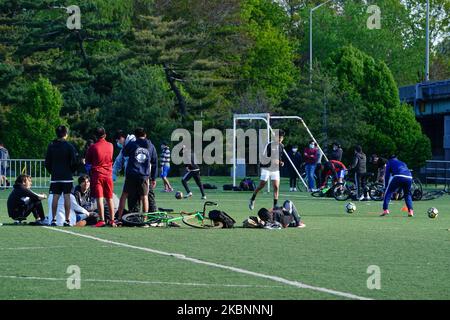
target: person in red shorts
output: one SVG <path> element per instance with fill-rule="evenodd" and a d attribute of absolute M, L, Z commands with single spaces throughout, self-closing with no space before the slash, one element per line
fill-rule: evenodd
<path fill-rule="evenodd" d="M 112 177 L 113 155 L 113 145 L 105 140 L 106 137 L 105 128 L 96 128 L 96 136 L 97 142 L 90 146 L 86 155 L 86 164 L 90 165 L 91 169 L 90 173 L 91 177 L 91 187 L 93 194 L 96 197 L 99 216 L 99 220 L 95 227 L 103 227 L 106 225 L 104 220 L 104 197 L 108 205 L 111 218 L 109 225 L 113 227 L 117 226 L 114 221 L 114 214 L 115 212 L 113 198 L 113 181 Z"/>

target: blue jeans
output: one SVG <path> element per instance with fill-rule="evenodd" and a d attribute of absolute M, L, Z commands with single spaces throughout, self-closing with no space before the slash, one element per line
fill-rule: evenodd
<path fill-rule="evenodd" d="M 82 221 L 83 220 L 87 220 L 85 219 L 89 216 L 86 214 L 82 214 L 76 213 L 76 222 Z"/>
<path fill-rule="evenodd" d="M 315 189 L 315 180 L 314 176 L 315 174 L 316 164 L 306 164 L 305 167 L 306 174 L 308 182 L 308 186 L 310 190 L 313 189 Z"/>

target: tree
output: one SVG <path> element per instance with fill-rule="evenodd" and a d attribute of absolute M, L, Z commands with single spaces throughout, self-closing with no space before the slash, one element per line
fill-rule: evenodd
<path fill-rule="evenodd" d="M 55 138 L 55 128 L 59 125 L 66 124 L 60 117 L 60 113 L 62 106 L 62 96 L 58 89 L 52 85 L 48 79 L 44 78 L 40 78 L 35 82 L 31 83 L 25 97 L 23 105 L 14 107 L 7 117 L 8 124 L 8 131 L 4 138 L 6 143 L 10 149 L 11 155 L 16 158 L 21 158 L 30 159 L 35 158 L 39 159 L 44 156 L 49 142 Z"/>
<path fill-rule="evenodd" d="M 171 116 L 173 109 L 173 103 L 174 97 L 166 81 L 164 71 L 161 66 L 146 66 L 128 75 L 124 75 L 122 82 L 114 89 L 110 98 L 106 106 L 109 112 L 100 114 L 100 122 L 104 124 L 109 135 L 113 134 L 115 130 L 120 129 L 125 130 L 125 132 L 134 132 L 135 127 L 143 127 L 147 130 L 149 138 L 155 142 L 160 142 L 169 138 L 173 130 L 177 127 L 177 122 Z"/>
<path fill-rule="evenodd" d="M 429 138 L 424 135 L 419 124 L 415 118 L 414 111 L 406 105 L 400 104 L 397 87 L 392 74 L 384 62 L 376 60 L 352 46 L 348 46 L 339 50 L 332 56 L 329 68 L 334 75 L 338 78 L 339 90 L 348 94 L 348 101 L 355 105 L 361 104 L 366 110 L 361 119 L 364 123 L 364 130 L 357 130 L 362 145 L 367 150 L 388 156 L 394 152 L 412 167 L 417 168 L 424 165 L 426 160 L 431 158 L 431 144 Z"/>

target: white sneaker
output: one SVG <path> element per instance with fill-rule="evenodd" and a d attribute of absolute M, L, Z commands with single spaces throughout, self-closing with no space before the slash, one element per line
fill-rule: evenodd
<path fill-rule="evenodd" d="M 299 222 L 301 223 L 296 227 L 299 228 L 305 228 L 306 226 L 303 222 Z"/>
<path fill-rule="evenodd" d="M 364 195 L 361 195 L 359 199 L 357 200 L 361 201 L 364 200 Z"/>
<path fill-rule="evenodd" d="M 255 202 L 254 200 L 250 200 L 249 204 L 249 208 L 250 210 L 254 210 L 254 206 Z"/>
<path fill-rule="evenodd" d="M 190 192 L 183 197 L 185 198 L 189 198 L 193 196 L 192 192 Z"/>
<path fill-rule="evenodd" d="M 202 200 L 206 200 L 208 198 L 206 196 L 202 196 L 201 199 Z"/>
<path fill-rule="evenodd" d="M 296 192 L 297 192 L 297 188 L 294 188 L 293 191 Z"/>
<path fill-rule="evenodd" d="M 293 188 L 291 187 L 289 191 L 292 192 L 293 192 Z"/>

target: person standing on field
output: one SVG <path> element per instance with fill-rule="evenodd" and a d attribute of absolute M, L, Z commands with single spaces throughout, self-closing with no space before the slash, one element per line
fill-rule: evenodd
<path fill-rule="evenodd" d="M 50 194 L 53 194 L 53 198 L 51 207 L 52 211 L 52 217 L 51 226 L 56 226 L 56 215 L 59 198 L 63 194 L 64 199 L 65 221 L 63 224 L 66 228 L 70 226 L 70 213 L 71 203 L 70 196 L 73 186 L 73 172 L 77 169 L 76 152 L 74 147 L 66 141 L 68 136 L 68 128 L 62 125 L 56 128 L 57 139 L 51 142 L 47 149 L 44 165 L 47 170 L 51 175 L 50 190 Z"/>
<path fill-rule="evenodd" d="M 90 176 L 91 174 L 91 181 L 92 191 L 97 201 L 97 207 L 99 216 L 99 220 L 95 226 L 98 227 L 103 227 L 107 224 L 105 222 L 104 199 L 107 201 L 110 217 L 109 225 L 113 228 L 117 226 L 114 221 L 114 217 L 115 211 L 113 197 L 113 180 L 112 176 L 113 158 L 113 147 L 112 143 L 106 141 L 106 133 L 104 128 L 101 127 L 96 129 L 95 135 L 97 140 L 97 142 L 90 146 L 87 152 L 86 159 L 86 164 L 90 165 L 91 169 Z"/>

